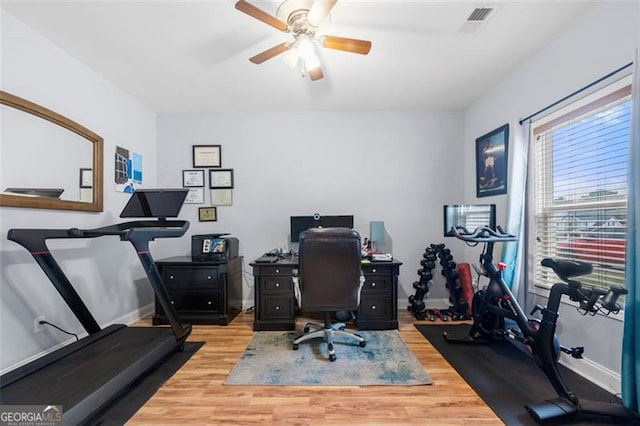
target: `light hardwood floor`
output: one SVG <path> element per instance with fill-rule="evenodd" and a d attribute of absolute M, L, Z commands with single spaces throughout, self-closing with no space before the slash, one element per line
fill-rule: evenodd
<path fill-rule="evenodd" d="M 500 425 L 504 424 L 444 359 L 414 327 L 415 318 L 406 310 L 399 310 L 400 334 L 433 380 L 434 384 L 426 386 L 365 386 L 361 387 L 277 386 L 224 386 L 223 383 L 252 337 L 253 313 L 242 313 L 227 326 L 194 325 L 189 341 L 200 341 L 206 343 L 136 414 L 127 424 L 132 425 L 256 425 L 419 425 Z"/>

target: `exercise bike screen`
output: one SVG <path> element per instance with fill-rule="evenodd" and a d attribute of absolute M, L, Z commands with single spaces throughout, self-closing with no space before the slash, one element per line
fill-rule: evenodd
<path fill-rule="evenodd" d="M 452 226 L 462 226 L 471 231 L 482 226 L 487 226 L 495 230 L 496 228 L 496 204 L 470 204 L 466 205 L 444 205 L 444 237 L 450 237 L 455 236 L 451 230 Z"/>

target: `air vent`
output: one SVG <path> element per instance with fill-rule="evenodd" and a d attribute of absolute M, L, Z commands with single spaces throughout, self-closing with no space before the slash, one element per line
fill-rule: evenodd
<path fill-rule="evenodd" d="M 460 28 L 459 33 L 470 34 L 477 34 L 480 30 L 486 23 L 495 13 L 496 7 L 476 6 L 470 13 L 465 21 Z"/>
<path fill-rule="evenodd" d="M 473 21 L 471 22 L 480 21 L 484 21 L 494 9 L 492 8 L 475 8 L 471 13 L 467 19 L 467 21 Z"/>

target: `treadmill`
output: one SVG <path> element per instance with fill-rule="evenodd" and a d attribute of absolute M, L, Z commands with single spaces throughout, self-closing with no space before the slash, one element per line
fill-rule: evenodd
<path fill-rule="evenodd" d="M 191 332 L 191 326 L 181 324 L 171 303 L 167 291 L 149 250 L 149 242 L 157 238 L 173 238 L 183 236 L 189 227 L 188 221 L 166 219 L 178 215 L 188 192 L 186 189 L 147 189 L 134 192 L 120 215 L 123 218 L 157 218 L 157 220 L 137 220 L 94 229 L 10 229 L 7 238 L 20 244 L 29 251 L 87 332 L 87 336 L 27 364 L 0 376 L 0 405 L 29 405 L 62 406 L 62 424 L 83 424 L 136 380 L 183 349 L 185 341 Z M 132 327 L 116 324 L 101 328 L 53 257 L 46 244 L 49 239 L 95 238 L 105 236 L 116 236 L 133 244 L 156 296 L 169 321 L 170 327 Z"/>

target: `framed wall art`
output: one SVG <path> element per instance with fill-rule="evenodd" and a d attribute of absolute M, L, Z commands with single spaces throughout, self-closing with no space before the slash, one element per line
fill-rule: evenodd
<path fill-rule="evenodd" d="M 211 197 L 211 204 L 214 206 L 232 206 L 232 195 L 233 189 L 211 189 L 210 193 Z"/>
<path fill-rule="evenodd" d="M 234 189 L 234 180 L 233 169 L 215 169 L 210 171 L 210 179 L 209 181 L 210 185 L 210 189 Z"/>
<path fill-rule="evenodd" d="M 205 186 L 204 182 L 205 176 L 204 170 L 183 170 L 183 187 L 203 187 Z"/>
<path fill-rule="evenodd" d="M 184 204 L 204 204 L 204 193 L 205 195 L 204 187 L 190 187 L 184 202 Z"/>
<path fill-rule="evenodd" d="M 198 209 L 199 215 L 199 222 L 217 221 L 217 208 L 215 207 L 201 207 Z"/>
<path fill-rule="evenodd" d="M 80 188 L 92 188 L 93 186 L 93 170 L 90 168 L 80 168 L 80 172 L 79 185 Z"/>
<path fill-rule="evenodd" d="M 193 168 L 202 167 L 221 167 L 221 145 L 193 145 Z"/>
<path fill-rule="evenodd" d="M 509 125 L 506 124 L 476 139 L 476 187 L 477 197 L 483 197 L 503 194 L 507 194 L 508 149 L 509 129 Z"/>

